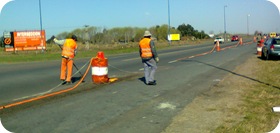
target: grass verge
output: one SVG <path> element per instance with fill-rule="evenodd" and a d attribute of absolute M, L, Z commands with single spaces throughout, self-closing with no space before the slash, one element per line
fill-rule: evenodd
<path fill-rule="evenodd" d="M 242 96 L 242 104 L 237 108 L 231 110 L 231 113 L 237 114 L 242 116 L 242 120 L 236 124 L 232 125 L 232 122 L 224 121 L 224 124 L 218 127 L 214 132 L 221 133 L 260 133 L 269 132 L 273 130 L 277 125 L 279 121 L 280 117 L 280 113 L 276 113 L 272 112 L 272 107 L 276 106 L 280 106 L 280 77 L 279 79 L 280 71 L 280 61 L 272 60 L 266 61 L 259 59 L 255 59 L 256 62 L 251 71 L 254 76 L 253 82 L 249 83 L 245 82 L 240 84 L 240 89 L 244 89 Z"/>

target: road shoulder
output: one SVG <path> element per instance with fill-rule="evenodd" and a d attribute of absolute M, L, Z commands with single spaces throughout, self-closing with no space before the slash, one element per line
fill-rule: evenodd
<path fill-rule="evenodd" d="M 235 109 L 239 107 L 242 103 L 242 94 L 246 92 L 246 88 L 255 83 L 247 77 L 255 78 L 254 74 L 256 67 L 256 63 L 257 59 L 255 55 L 247 60 L 244 64 L 237 67 L 233 72 L 229 74 L 222 80 L 217 84 L 211 88 L 208 92 L 202 94 L 198 97 L 194 99 L 192 103 L 188 104 L 176 117 L 174 117 L 171 123 L 162 133 L 178 133 L 183 131 L 186 132 L 205 132 L 203 133 L 211 132 L 221 125 L 226 123 L 227 127 L 236 124 L 244 117 L 234 112 Z"/>

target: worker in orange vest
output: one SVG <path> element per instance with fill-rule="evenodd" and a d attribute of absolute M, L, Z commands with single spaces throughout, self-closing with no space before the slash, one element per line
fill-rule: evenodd
<path fill-rule="evenodd" d="M 66 84 L 70 84 L 72 83 L 71 81 L 73 65 L 73 60 L 77 52 L 77 43 L 76 45 L 77 37 L 75 35 L 71 35 L 73 36 L 69 39 L 59 40 L 54 37 L 53 41 L 61 47 L 62 45 L 62 50 L 61 57 L 62 55 L 61 69 L 60 78 L 63 82 L 63 84 L 66 80 Z M 66 75 L 67 72 L 67 77 Z"/>
<path fill-rule="evenodd" d="M 154 80 L 155 73 L 157 68 L 157 64 L 159 61 L 158 55 L 157 54 L 154 42 L 151 38 L 152 35 L 151 34 L 149 31 L 145 31 L 144 36 L 144 37 L 139 43 L 139 48 L 140 56 L 144 65 L 144 69 L 145 83 L 148 85 L 156 85 L 156 80 Z"/>

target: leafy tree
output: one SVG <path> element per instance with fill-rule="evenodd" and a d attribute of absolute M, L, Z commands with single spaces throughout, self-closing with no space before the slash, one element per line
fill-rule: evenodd
<path fill-rule="evenodd" d="M 63 39 L 68 38 L 68 37 L 70 33 L 66 32 L 63 32 L 59 34 L 56 36 L 58 39 Z"/>
<path fill-rule="evenodd" d="M 146 29 L 147 28 L 136 28 L 135 31 L 134 40 L 133 38 L 134 42 L 139 42 L 143 37 L 144 33 Z"/>
<path fill-rule="evenodd" d="M 156 39 L 160 41 L 167 41 L 168 29 L 168 25 L 166 24 L 162 24 L 164 25 L 157 25 L 153 27 L 148 28 L 128 27 L 116 27 L 111 29 L 101 28 L 103 27 L 86 26 L 82 28 L 78 28 L 70 32 L 64 32 L 57 35 L 57 38 L 62 39 L 68 38 L 72 36 L 71 35 L 75 34 L 78 38 L 78 40 L 82 42 L 89 41 L 90 43 L 97 44 L 112 44 L 122 42 L 126 43 L 133 42 L 139 42 L 143 37 L 145 30 L 149 30 Z M 177 29 L 174 27 L 170 28 L 170 34 L 181 34 L 182 37 L 187 36 L 192 36 L 198 38 L 206 38 L 209 36 L 203 31 L 199 32 L 199 31 L 194 29 L 191 25 L 187 24 L 181 24 L 183 25 L 179 25 Z"/>
<path fill-rule="evenodd" d="M 179 25 L 177 29 L 178 30 L 180 31 L 182 36 L 192 36 L 194 33 L 194 29 L 191 25 L 187 24 L 188 25 L 183 24 L 181 25 Z"/>
<path fill-rule="evenodd" d="M 4 37 L 2 37 L 4 36 L 0 37 L 0 46 L 3 47 L 4 47 Z"/>
<path fill-rule="evenodd" d="M 185 36 L 192 36 L 196 38 L 202 39 L 206 38 L 210 38 L 209 37 L 203 30 L 200 32 L 199 31 L 194 29 L 191 25 L 187 24 L 188 25 L 183 24 L 181 25 L 179 25 L 177 29 L 182 33 L 180 34 L 184 37 Z"/>
<path fill-rule="evenodd" d="M 168 25 L 164 24 L 165 25 L 161 25 L 161 26 L 157 28 L 158 35 L 156 36 L 158 36 L 158 40 L 167 40 L 168 30 Z"/>

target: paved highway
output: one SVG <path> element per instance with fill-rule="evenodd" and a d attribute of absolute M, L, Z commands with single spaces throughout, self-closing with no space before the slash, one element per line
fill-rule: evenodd
<path fill-rule="evenodd" d="M 0 75 L 4 75 L 0 77 L 0 106 L 9 103 L 29 98 L 47 93 L 65 89 L 71 86 L 60 86 L 61 82 L 59 78 L 60 70 L 60 61 L 36 62 L 21 63 L 5 64 L 0 64 Z M 141 73 L 142 65 L 138 53 L 133 53 L 131 54 L 126 54 L 108 57 L 109 61 L 109 77 L 123 77 L 136 74 Z M 206 44 L 208 45 L 196 46 L 187 46 L 179 47 L 161 51 L 158 52 L 163 57 L 160 65 L 164 66 L 168 64 L 168 60 L 174 60 L 177 58 L 193 55 L 211 50 L 214 44 Z M 85 64 L 89 62 L 90 58 L 75 60 L 75 64 L 76 64 L 78 68 L 82 68 Z M 85 81 L 88 83 L 91 83 L 91 73 L 89 73 Z M 78 79 L 82 76 L 78 73 L 73 76 L 74 80 Z M 84 73 L 86 67 L 82 69 L 82 73 Z M 74 73 L 76 72 L 76 68 L 72 68 Z M 95 56 L 95 54 L 92 55 Z"/>
<path fill-rule="evenodd" d="M 77 90 L 65 94 L 52 97 L 18 106 L 0 110 L 0 117 L 3 124 L 8 130 L 16 133 L 25 132 L 47 132 L 86 132 L 111 133 L 120 132 L 124 133 L 160 132 L 167 126 L 174 116 L 197 96 L 202 94 L 220 81 L 225 76 L 233 71 L 235 67 L 241 64 L 256 53 L 255 44 L 240 46 L 195 57 L 191 56 L 203 53 L 208 52 L 213 48 L 213 44 L 204 44 L 206 45 L 188 46 L 181 46 L 158 51 L 160 59 L 156 76 L 158 85 L 154 86 L 147 86 L 141 80 L 143 76 L 143 66 L 137 53 L 109 56 L 109 77 L 118 77 L 122 79 L 115 83 L 103 85 L 96 85 L 91 82 L 91 77 L 90 73 L 86 76 L 85 82 L 80 85 Z M 1 73 L 0 86 L 0 106 L 26 98 L 32 97 L 44 92 L 56 91 L 67 88 L 67 85 L 59 86 L 59 75 L 60 61 L 53 61 L 49 62 L 44 62 L 9 64 L 0 64 Z M 77 67 L 82 67 L 90 58 L 76 60 Z M 228 44 L 221 44 L 222 48 L 236 43 L 230 43 Z M 77 74 L 75 78 L 81 76 Z"/>

